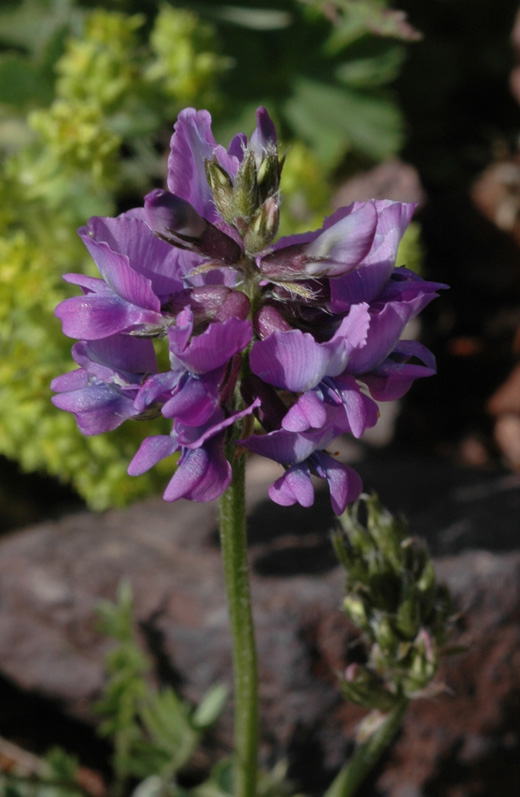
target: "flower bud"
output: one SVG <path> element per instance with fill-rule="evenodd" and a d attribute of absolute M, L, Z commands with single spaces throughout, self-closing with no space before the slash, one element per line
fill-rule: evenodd
<path fill-rule="evenodd" d="M 350 594 L 345 597 L 343 604 L 344 611 L 353 623 L 362 630 L 366 630 L 369 626 L 365 605 L 361 598 L 356 595 Z"/>
<path fill-rule="evenodd" d="M 242 254 L 239 245 L 232 239 L 216 227 L 201 217 L 191 204 L 171 193 L 157 188 L 145 197 L 145 216 L 147 224 L 157 237 L 176 247 L 198 253 L 203 256 L 217 259 L 229 264 L 235 264 Z"/>
<path fill-rule="evenodd" d="M 265 201 L 253 220 L 244 237 L 244 242 L 246 250 L 251 254 L 257 253 L 266 248 L 273 239 L 278 229 L 279 221 L 279 201 L 275 196 L 271 196 Z"/>
<path fill-rule="evenodd" d="M 259 199 L 256 166 L 254 153 L 249 147 L 244 151 L 244 156 L 237 173 L 233 189 L 233 196 L 234 224 L 241 233 L 245 231 L 259 207 Z"/>
<path fill-rule="evenodd" d="M 412 652 L 412 656 L 411 663 L 406 676 L 403 682 L 404 691 L 409 695 L 421 690 L 428 685 L 434 676 L 438 665 L 438 655 L 433 640 L 426 630 L 423 629 L 417 636 Z"/>
<path fill-rule="evenodd" d="M 381 711 L 389 711 L 395 703 L 395 697 L 385 686 L 383 679 L 376 673 L 366 667 L 353 663 L 346 668 L 344 680 L 341 685 L 344 696 L 353 702 L 366 708 L 377 709 Z"/>
<path fill-rule="evenodd" d="M 260 339 L 266 339 L 272 332 L 279 331 L 289 331 L 293 328 L 283 317 L 276 307 L 272 305 L 264 304 L 255 314 L 253 320 L 254 327 Z"/>
<path fill-rule="evenodd" d="M 205 165 L 206 177 L 213 196 L 214 204 L 222 217 L 228 224 L 233 224 L 234 220 L 233 197 L 233 184 L 229 175 L 220 165 L 214 156 L 213 159 L 205 161 Z"/>

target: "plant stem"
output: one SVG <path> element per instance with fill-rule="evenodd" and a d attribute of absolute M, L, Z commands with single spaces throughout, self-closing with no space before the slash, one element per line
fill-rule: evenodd
<path fill-rule="evenodd" d="M 404 697 L 385 717 L 379 726 L 364 743 L 357 748 L 353 755 L 347 762 L 323 797 L 352 797 L 365 779 L 378 762 L 387 748 L 393 740 L 399 729 L 409 701 Z"/>
<path fill-rule="evenodd" d="M 248 573 L 245 504 L 245 455 L 237 455 L 236 445 L 230 444 L 228 448 L 228 460 L 232 463 L 233 475 L 231 485 L 220 500 L 220 533 L 228 607 L 232 639 L 234 678 L 235 742 L 234 797 L 253 797 L 256 793 L 258 743 L 258 697 L 256 653 Z"/>

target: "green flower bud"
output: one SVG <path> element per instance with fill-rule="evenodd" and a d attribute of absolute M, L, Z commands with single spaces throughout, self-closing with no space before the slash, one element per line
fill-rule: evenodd
<path fill-rule="evenodd" d="M 254 218 L 244 237 L 244 243 L 246 251 L 250 254 L 255 254 L 266 248 L 273 239 L 277 232 L 279 220 L 279 202 L 277 198 L 273 196 L 266 200 Z"/>
<path fill-rule="evenodd" d="M 418 635 L 411 652 L 411 662 L 406 675 L 402 683 L 405 693 L 410 696 L 419 691 L 425 688 L 434 676 L 438 665 L 438 654 L 435 644 L 427 631 L 423 629 Z"/>
<path fill-rule="evenodd" d="M 213 197 L 214 202 L 217 209 L 224 220 L 233 225 L 234 221 L 233 184 L 229 175 L 217 161 L 215 157 L 210 160 L 205 161 L 205 167 L 206 175 Z"/>
<path fill-rule="evenodd" d="M 420 608 L 418 603 L 411 594 L 403 600 L 398 609 L 395 620 L 396 629 L 405 637 L 411 639 L 415 638 L 418 631 L 421 620 L 420 615 Z"/>
<path fill-rule="evenodd" d="M 245 151 L 244 156 L 237 173 L 234 185 L 233 196 L 234 223 L 236 227 L 240 232 L 244 231 L 257 211 L 259 206 L 259 197 L 256 164 L 254 152 L 249 148 Z"/>
<path fill-rule="evenodd" d="M 344 610 L 347 615 L 354 624 L 361 629 L 364 630 L 368 629 L 369 625 L 365 607 L 363 600 L 357 595 L 351 593 L 344 598 L 343 605 Z"/>
<path fill-rule="evenodd" d="M 343 695 L 355 704 L 360 705 L 366 708 L 375 709 L 385 712 L 391 710 L 395 703 L 396 697 L 386 687 L 382 678 L 376 673 L 366 667 L 356 664 L 351 664 L 346 669 L 344 678 L 341 683 Z"/>

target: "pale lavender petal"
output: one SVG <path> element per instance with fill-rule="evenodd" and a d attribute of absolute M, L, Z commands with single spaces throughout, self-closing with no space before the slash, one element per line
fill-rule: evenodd
<path fill-rule="evenodd" d="M 411 220 L 417 205 L 413 203 L 403 203 L 390 200 L 372 200 L 378 215 L 377 228 L 372 247 L 365 260 L 366 264 L 388 262 L 395 266 L 397 251 L 401 240 Z"/>
<path fill-rule="evenodd" d="M 326 221 L 322 233 L 310 243 L 305 246 L 305 256 L 309 261 L 306 266 L 306 272 L 308 276 L 321 276 L 336 277 L 349 272 L 356 267 L 369 251 L 373 241 L 378 219 L 376 211 L 372 202 L 366 202 L 343 208 Z"/>
<path fill-rule="evenodd" d="M 163 459 L 174 453 L 179 447 L 174 437 L 167 435 L 158 435 L 145 438 L 130 463 L 127 470 L 128 474 L 132 476 L 137 476 L 142 474 L 147 471 Z"/>
<path fill-rule="evenodd" d="M 302 332 L 298 330 L 292 330 L 287 332 L 274 332 L 264 340 L 256 342 L 252 348 L 250 356 L 250 365 L 252 372 L 270 384 L 296 392 L 304 392 L 316 386 L 326 374 L 331 355 L 327 348 L 316 342 L 311 334 Z"/>
<path fill-rule="evenodd" d="M 175 473 L 164 493 L 164 500 L 173 501 L 183 498 L 197 502 L 206 502 L 211 501 L 221 496 L 229 486 L 232 476 L 231 466 L 224 455 L 223 448 L 224 440 L 222 435 L 211 439 L 205 446 L 192 450 L 184 449 Z"/>
<path fill-rule="evenodd" d="M 276 503 L 282 506 L 289 506 L 297 503 L 306 508 L 311 506 L 314 502 L 314 488 L 310 476 L 310 472 L 308 466 L 304 463 L 290 467 L 276 482 L 269 487 L 269 497 Z"/>

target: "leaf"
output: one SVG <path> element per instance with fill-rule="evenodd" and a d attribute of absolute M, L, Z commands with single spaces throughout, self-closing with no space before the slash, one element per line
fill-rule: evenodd
<path fill-rule="evenodd" d="M 193 714 L 192 719 L 193 725 L 197 728 L 202 730 L 208 728 L 217 720 L 224 708 L 226 702 L 228 698 L 229 692 L 225 685 L 219 684 L 211 688 L 204 696 L 201 702 Z"/>
<path fill-rule="evenodd" d="M 405 57 L 404 47 L 398 46 L 392 46 L 381 53 L 347 60 L 336 68 L 336 75 L 339 80 L 349 86 L 361 88 L 382 86 L 397 78 Z"/>
<path fill-rule="evenodd" d="M 403 142 L 403 125 L 401 113 L 392 101 L 381 95 L 327 84 L 308 78 L 300 78 L 295 85 L 293 95 L 286 104 L 285 113 L 297 136 L 307 141 L 326 168 L 330 170 L 337 166 L 348 151 L 353 149 L 377 161 L 382 161 L 396 154 Z"/>
<path fill-rule="evenodd" d="M 250 8 L 243 6 L 219 5 L 215 4 L 211 6 L 201 3 L 190 3 L 191 8 L 207 17 L 224 22 L 231 23 L 244 28 L 261 31 L 278 30 L 289 27 L 293 21 L 293 16 L 288 12 L 273 9 L 259 8 Z"/>

